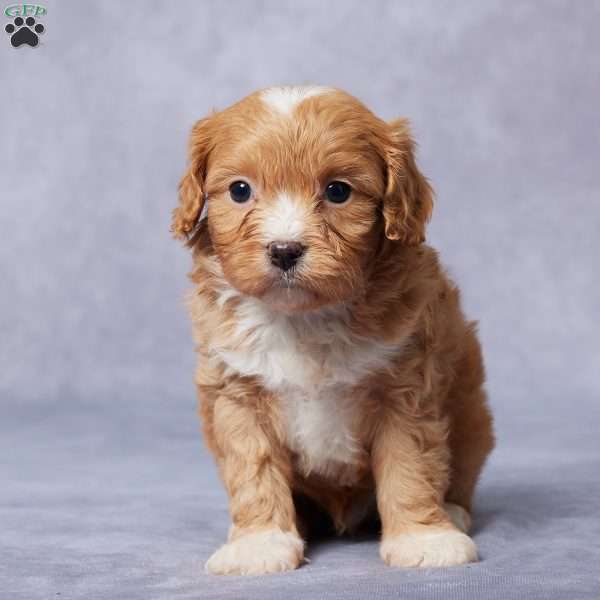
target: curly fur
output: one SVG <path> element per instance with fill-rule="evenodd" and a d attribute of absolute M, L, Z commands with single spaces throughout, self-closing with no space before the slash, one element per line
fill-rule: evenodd
<path fill-rule="evenodd" d="M 230 108 L 197 122 L 191 134 L 190 166 L 180 185 L 180 204 L 174 211 L 172 231 L 193 249 L 194 265 L 191 277 L 195 287 L 188 300 L 199 357 L 196 379 L 206 442 L 213 453 L 229 496 L 233 528 L 229 545 L 210 564 L 211 572 L 266 572 L 299 566 L 302 549 L 297 537 L 311 525 L 311 514 L 300 523 L 297 498 L 308 498 L 329 515 L 339 533 L 352 528 L 375 510 L 382 523 L 382 558 L 394 566 L 442 566 L 476 559 L 475 545 L 464 533 L 478 476 L 493 443 L 492 422 L 483 389 L 484 371 L 475 325 L 465 319 L 460 307 L 459 292 L 440 266 L 436 252 L 423 243 L 432 207 L 432 188 L 417 167 L 407 120 L 384 123 L 350 95 L 328 88 L 310 88 L 310 94 L 298 89 L 255 93 Z M 305 245 L 306 253 L 291 274 L 282 274 L 269 263 L 265 249 L 272 232 L 290 232 Z M 349 202 L 331 206 L 323 197 L 323 188 L 332 180 L 344 180 L 353 188 Z M 242 178 L 254 189 L 251 201 L 238 205 L 229 198 L 228 185 Z M 255 553 L 244 553 L 239 539 L 265 532 Z"/>

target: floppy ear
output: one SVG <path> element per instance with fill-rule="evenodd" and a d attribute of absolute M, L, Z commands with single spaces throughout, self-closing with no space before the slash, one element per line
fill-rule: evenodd
<path fill-rule="evenodd" d="M 179 205 L 173 211 L 171 230 L 175 237 L 181 239 L 189 239 L 196 229 L 201 218 L 206 199 L 203 187 L 207 161 L 211 146 L 210 122 L 212 117 L 208 117 L 197 122 L 192 130 L 189 146 L 190 165 L 179 184 Z"/>
<path fill-rule="evenodd" d="M 415 145 L 411 135 L 407 119 L 397 119 L 389 124 L 390 144 L 387 151 L 387 184 L 383 202 L 383 213 L 385 224 L 385 236 L 392 240 L 397 240 L 407 245 L 415 246 L 425 241 L 425 227 L 430 218 L 433 206 L 433 191 L 427 180 L 418 169 L 415 161 L 414 150 Z"/>

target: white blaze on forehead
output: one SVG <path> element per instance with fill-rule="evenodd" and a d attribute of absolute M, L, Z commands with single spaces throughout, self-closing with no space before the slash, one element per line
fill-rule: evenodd
<path fill-rule="evenodd" d="M 285 86 L 269 88 L 260 93 L 263 101 L 272 108 L 284 114 L 291 114 L 296 107 L 305 99 L 330 92 L 332 89 L 324 86 Z"/>
<path fill-rule="evenodd" d="M 307 214 L 306 208 L 302 204 L 286 193 L 280 193 L 269 207 L 266 208 L 262 226 L 262 232 L 266 243 L 274 241 L 300 241 L 304 233 Z"/>

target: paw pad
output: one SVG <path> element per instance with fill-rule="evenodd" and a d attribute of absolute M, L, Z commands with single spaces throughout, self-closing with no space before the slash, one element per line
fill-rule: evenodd
<path fill-rule="evenodd" d="M 5 28 L 6 33 L 11 35 L 10 41 L 13 47 L 18 47 L 24 44 L 34 47 L 38 45 L 39 41 L 38 34 L 42 34 L 45 29 L 41 23 L 37 23 L 33 17 L 27 17 L 25 20 L 21 17 L 16 17 L 13 22 L 6 25 Z"/>

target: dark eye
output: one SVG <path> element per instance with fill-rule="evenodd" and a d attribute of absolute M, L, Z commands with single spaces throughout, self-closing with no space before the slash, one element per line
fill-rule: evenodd
<path fill-rule="evenodd" d="M 252 193 L 252 189 L 248 183 L 244 181 L 236 181 L 230 185 L 229 189 L 232 200 L 237 203 L 243 203 L 247 202 L 250 198 Z"/>
<path fill-rule="evenodd" d="M 347 201 L 350 196 L 351 192 L 351 187 L 346 183 L 339 181 L 333 181 L 326 186 L 325 192 L 325 196 L 329 202 L 340 204 Z"/>

